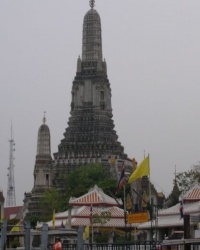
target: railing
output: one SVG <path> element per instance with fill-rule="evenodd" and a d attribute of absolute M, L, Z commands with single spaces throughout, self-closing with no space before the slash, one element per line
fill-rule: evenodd
<path fill-rule="evenodd" d="M 84 244 L 83 246 L 83 250 L 162 250 L 162 247 L 161 242 L 150 242 L 147 241 L 143 242 L 138 242 L 128 243 L 124 243 L 118 244 L 120 243 L 104 244 Z"/>
<path fill-rule="evenodd" d="M 113 243 L 107 244 L 106 243 L 102 244 L 83 244 L 83 248 L 80 249 L 83 250 L 183 250 L 187 249 L 192 250 L 200 250 L 200 240 L 199 238 L 199 242 L 189 242 L 191 243 L 186 242 L 182 242 L 174 243 L 166 245 L 162 245 L 161 242 L 138 242 L 118 244 Z M 67 244 L 62 246 L 62 250 L 78 250 L 78 248 L 77 244 Z M 41 247 L 32 247 L 31 250 L 41 250 Z M 53 246 L 52 245 L 47 247 L 47 250 L 53 250 Z M 24 248 L 16 248 L 19 249 L 26 249 Z"/>
<path fill-rule="evenodd" d="M 179 242 L 178 244 L 164 245 L 160 244 L 163 242 L 139 242 L 119 244 L 84 244 L 83 246 L 83 250 L 186 250 L 200 250 L 200 240 L 199 238 L 199 242 L 189 242 L 191 243 L 185 242 Z"/>
<path fill-rule="evenodd" d="M 77 244 L 66 244 L 62 245 L 62 250 L 77 250 L 78 248 Z M 52 246 L 48 246 L 47 249 L 49 250 L 53 250 L 53 246 L 51 245 Z M 36 250 L 32 248 L 31 250 Z"/>

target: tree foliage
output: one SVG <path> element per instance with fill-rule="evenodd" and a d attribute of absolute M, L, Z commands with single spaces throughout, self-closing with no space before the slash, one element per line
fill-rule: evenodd
<path fill-rule="evenodd" d="M 109 190 L 113 191 L 114 187 L 116 188 L 116 184 L 117 182 L 112 178 L 108 167 L 101 164 L 87 164 L 89 165 L 82 166 L 76 169 L 72 172 L 66 176 L 66 182 L 65 189 L 69 196 L 76 197 L 78 197 L 88 192 L 88 190 L 96 185 L 98 185 L 98 187 L 102 188 L 105 193 Z"/>
<path fill-rule="evenodd" d="M 35 228 L 37 224 L 38 221 L 42 221 L 41 218 L 41 216 L 37 215 L 26 215 L 25 220 L 30 221 L 31 227 L 31 228 Z"/>
<path fill-rule="evenodd" d="M 69 204 L 68 204 L 70 197 L 78 197 L 88 192 L 90 188 L 92 188 L 96 185 L 103 190 L 106 194 L 110 195 L 110 192 L 115 193 L 117 184 L 117 181 L 112 178 L 109 167 L 101 164 L 89 164 L 75 169 L 75 170 L 67 175 L 62 175 L 62 180 L 63 178 L 65 184 L 62 190 L 58 189 L 51 189 L 45 192 L 44 196 L 41 200 L 39 205 L 43 212 L 39 219 L 41 221 L 47 221 L 52 219 L 53 210 L 55 209 L 55 212 L 60 212 L 64 211 L 68 209 Z"/>
<path fill-rule="evenodd" d="M 108 243 L 109 242 L 110 234 L 109 232 L 104 232 L 102 233 L 95 233 L 94 236 L 94 241 L 97 243 Z"/>
<path fill-rule="evenodd" d="M 106 212 L 101 212 L 101 213 L 100 215 L 96 214 L 93 214 L 92 219 L 93 223 L 96 224 L 100 224 L 102 225 L 108 222 L 109 220 L 110 222 L 111 214 L 112 213 L 108 212 L 104 211 Z"/>
<path fill-rule="evenodd" d="M 40 220 L 41 221 L 47 221 L 51 219 L 52 219 L 53 211 L 55 210 L 56 212 L 60 211 L 61 212 L 67 209 L 68 203 L 67 199 L 67 195 L 63 192 L 57 189 L 51 189 L 47 191 L 46 191 L 43 198 L 40 201 L 39 205 L 43 212 L 41 215 Z"/>
<path fill-rule="evenodd" d="M 197 183 L 200 183 L 200 163 L 196 165 L 193 165 L 191 169 L 187 171 L 181 172 L 177 174 L 176 175 L 176 179 L 174 180 L 174 184 L 173 189 L 168 198 L 169 201 L 170 199 L 170 206 L 172 206 L 178 203 L 180 198 L 181 193 L 185 193 L 186 192 Z"/>
<path fill-rule="evenodd" d="M 200 183 L 200 176 L 199 165 L 194 165 L 192 169 L 184 172 L 179 173 L 176 175 L 176 179 L 178 187 L 180 191 L 180 192 L 184 192 L 188 191 L 191 187 L 195 185 L 195 183 Z"/>

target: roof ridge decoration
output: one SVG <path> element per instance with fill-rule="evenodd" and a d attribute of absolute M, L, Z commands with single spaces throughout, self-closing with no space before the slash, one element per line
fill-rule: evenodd
<path fill-rule="evenodd" d="M 88 193 L 89 193 L 95 190 L 102 192 L 104 191 L 96 185 L 94 187 L 90 188 Z"/>
<path fill-rule="evenodd" d="M 89 192 L 77 198 L 73 197 L 70 198 L 69 203 L 72 204 L 79 204 L 77 205 L 86 204 L 94 204 L 92 205 L 99 204 L 103 204 L 101 203 L 113 205 L 117 206 L 117 202 L 111 197 L 104 193 L 103 190 L 96 185 L 88 191 Z M 120 198 L 119 203 L 122 203 Z"/>
<path fill-rule="evenodd" d="M 90 5 L 91 9 L 93 9 L 95 5 L 95 0 L 90 0 Z"/>

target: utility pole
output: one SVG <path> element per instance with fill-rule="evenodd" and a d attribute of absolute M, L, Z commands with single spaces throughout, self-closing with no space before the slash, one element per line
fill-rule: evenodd
<path fill-rule="evenodd" d="M 9 163 L 8 172 L 7 177 L 8 175 L 7 193 L 6 206 L 8 207 L 12 206 L 16 206 L 15 189 L 14 172 L 14 153 L 15 149 L 14 147 L 15 145 L 13 137 L 12 124 L 11 122 L 11 139 L 9 141 L 10 146 L 9 159 Z"/>

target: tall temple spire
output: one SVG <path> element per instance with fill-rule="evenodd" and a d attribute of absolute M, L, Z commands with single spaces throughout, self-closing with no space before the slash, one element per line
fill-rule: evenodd
<path fill-rule="evenodd" d="M 122 161 L 126 161 L 126 166 L 128 165 L 132 170 L 132 163 L 124 152 L 124 148 L 118 140 L 117 132 L 114 129 L 115 125 L 114 125 L 111 102 L 111 85 L 107 76 L 107 65 L 102 55 L 102 45 L 101 22 L 99 14 L 94 8 L 95 2 L 94 0 L 89 1 L 91 9 L 85 14 L 83 22 L 82 53 L 82 58 L 78 56 L 76 74 L 72 84 L 71 99 L 71 110 L 67 128 L 65 129 L 64 137 L 58 147 L 58 152 L 54 153 L 54 181 L 55 185 L 60 185 L 59 173 L 68 173 L 74 169 L 75 167 L 84 165 L 88 163 L 104 163 L 110 165 L 108 161 L 112 158 L 118 159 L 116 165 L 120 166 Z M 113 175 L 117 168 L 113 170 Z"/>
<path fill-rule="evenodd" d="M 37 215 L 41 215 L 42 211 L 39 205 L 41 199 L 44 195 L 45 191 L 52 187 L 52 182 L 51 174 L 52 164 L 51 150 L 50 139 L 50 132 L 49 128 L 46 124 L 46 118 L 45 116 L 46 112 L 44 112 L 44 115 L 42 120 L 43 124 L 39 127 L 38 134 L 37 147 L 37 151 L 33 175 L 34 175 L 34 185 L 32 189 L 31 193 L 25 193 L 25 198 L 24 200 L 26 204 L 27 211 L 26 215 L 27 217 L 35 215 L 37 210 Z"/>
<path fill-rule="evenodd" d="M 43 123 L 40 127 L 38 133 L 37 150 L 37 156 L 50 156 L 51 154 L 50 136 L 50 132 L 49 128 L 46 124 L 46 120 L 45 113 L 44 111 Z"/>
<path fill-rule="evenodd" d="M 50 186 L 50 164 L 52 160 L 51 155 L 50 135 L 50 131 L 48 126 L 45 124 L 46 122 L 45 112 L 44 111 L 43 123 L 40 127 L 38 131 L 37 151 L 34 172 L 34 189 L 41 188 L 46 188 Z"/>
<path fill-rule="evenodd" d="M 84 18 L 83 26 L 83 30 L 82 51 L 82 61 L 84 62 L 88 62 L 88 63 L 83 64 L 83 69 L 88 69 L 88 67 L 92 68 L 96 71 L 101 71 L 102 69 L 102 47 L 101 26 L 101 22 L 100 17 L 98 13 L 94 8 L 93 10 L 94 4 L 94 0 L 93 1 L 91 0 L 90 3 L 91 8 L 86 14 Z M 87 65 L 90 61 L 90 66 Z"/>

